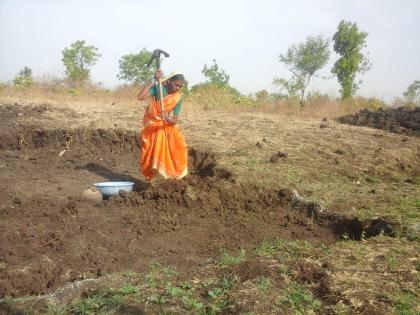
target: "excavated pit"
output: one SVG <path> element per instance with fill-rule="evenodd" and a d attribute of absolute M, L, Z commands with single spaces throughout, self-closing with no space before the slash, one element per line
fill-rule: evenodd
<path fill-rule="evenodd" d="M 277 238 L 306 240 L 318 243 L 333 243 L 343 234 L 353 239 L 360 239 L 362 233 L 368 237 L 382 232 L 392 235 L 392 227 L 385 221 L 362 221 L 329 212 L 313 202 L 306 201 L 295 192 L 287 188 L 279 190 L 260 188 L 256 185 L 240 183 L 231 172 L 218 166 L 216 156 L 209 152 L 190 149 L 189 156 L 190 175 L 180 181 L 164 181 L 149 189 L 139 175 L 137 163 L 139 153 L 137 133 L 125 130 L 67 129 L 44 129 L 26 124 L 14 124 L 8 116 L 17 115 L 13 106 L 7 109 L 2 108 L 4 125 L 0 130 L 1 181 L 0 194 L 0 296 L 36 295 L 51 292 L 67 283 L 121 271 L 143 271 L 152 261 L 160 261 L 176 266 L 182 273 L 220 256 L 222 250 L 250 250 L 262 241 Z M 93 183 L 105 180 L 128 180 L 136 182 L 134 191 L 94 204 L 82 200 L 79 194 Z M 24 115 L 34 115 L 33 108 L 18 109 Z"/>

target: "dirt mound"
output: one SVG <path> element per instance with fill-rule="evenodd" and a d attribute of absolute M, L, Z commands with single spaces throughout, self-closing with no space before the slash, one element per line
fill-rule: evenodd
<path fill-rule="evenodd" d="M 410 109 L 401 107 L 396 109 L 390 108 L 384 109 L 382 108 L 376 111 L 370 111 L 366 109 L 362 110 L 356 114 L 344 116 L 337 119 L 337 121 L 341 123 L 375 128 L 390 131 L 396 133 L 420 136 L 420 108 Z"/>
<path fill-rule="evenodd" d="M 276 237 L 291 239 L 299 238 L 319 242 L 331 243 L 336 240 L 335 234 L 327 227 L 317 225 L 282 202 L 276 191 L 261 191 L 256 188 L 233 183 L 218 177 L 203 177 L 192 175 L 181 181 L 165 182 L 153 189 L 124 194 L 95 205 L 88 204 L 77 197 L 71 197 L 66 201 L 57 201 L 50 198 L 34 197 L 21 204 L 18 200 L 2 200 L 15 206 L 4 207 L 0 213 L 2 225 L 0 253 L 2 265 L 0 287 L 1 295 L 16 295 L 45 293 L 67 282 L 94 277 L 113 272 L 125 270 L 140 271 L 154 260 L 162 260 L 183 269 L 203 263 L 210 257 L 218 256 L 223 249 L 232 249 L 246 248 L 264 240 Z"/>
<path fill-rule="evenodd" d="M 48 293 L 69 282 L 98 277 L 110 273 L 129 270 L 140 272 L 153 261 L 163 261 L 178 267 L 178 271 L 188 273 L 189 268 L 199 266 L 226 249 L 232 250 L 249 249 L 264 240 L 276 238 L 308 240 L 312 242 L 332 243 L 343 233 L 357 239 L 367 225 L 356 220 L 345 221 L 339 216 L 329 214 L 316 204 L 306 202 L 294 192 L 287 190 L 262 189 L 255 185 L 247 185 L 237 182 L 231 171 L 218 167 L 216 156 L 210 152 L 190 149 L 190 175 L 181 181 L 164 181 L 148 189 L 140 177 L 137 164 L 139 152 L 137 133 L 125 130 L 79 129 L 60 129 L 36 128 L 25 122 L 18 123 L 12 119 L 0 129 L 0 224 L 0 297 L 7 295 L 15 296 Z M 135 191 L 94 204 L 82 200 L 81 192 L 95 182 L 105 180 L 129 180 L 135 182 Z M 23 110 L 5 106 L 0 108 L 4 122 Z M 36 115 L 44 115 L 45 111 L 27 107 L 23 112 Z"/>

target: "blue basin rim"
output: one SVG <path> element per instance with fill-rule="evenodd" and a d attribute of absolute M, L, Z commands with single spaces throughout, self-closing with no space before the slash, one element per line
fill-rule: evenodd
<path fill-rule="evenodd" d="M 134 182 L 101 182 L 99 183 L 94 183 L 93 185 L 97 187 L 117 187 L 126 186 L 130 186 L 134 185 Z"/>

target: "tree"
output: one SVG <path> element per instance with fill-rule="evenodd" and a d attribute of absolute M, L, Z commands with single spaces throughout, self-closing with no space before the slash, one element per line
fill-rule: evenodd
<path fill-rule="evenodd" d="M 420 80 L 415 80 L 407 89 L 403 94 L 407 101 L 408 102 L 412 104 L 415 104 L 420 103 Z"/>
<path fill-rule="evenodd" d="M 26 66 L 21 70 L 20 70 L 17 76 L 16 75 L 13 81 L 14 83 L 17 87 L 26 88 L 32 86 L 34 82 L 32 78 L 32 70 L 30 67 Z"/>
<path fill-rule="evenodd" d="M 216 61 L 214 58 L 213 62 L 213 66 L 209 67 L 205 64 L 201 72 L 202 72 L 207 79 L 207 83 L 209 83 L 215 85 L 219 87 L 228 87 L 229 85 L 229 78 L 230 78 L 225 71 L 218 66 Z"/>
<path fill-rule="evenodd" d="M 32 69 L 30 67 L 26 66 L 21 70 L 19 71 L 19 75 L 27 78 L 32 78 Z"/>
<path fill-rule="evenodd" d="M 292 74 L 292 78 L 288 80 L 280 78 L 275 78 L 274 83 L 281 88 L 286 90 L 289 96 L 296 97 L 300 94 L 300 102 L 303 103 L 305 96 L 305 92 L 312 78 L 321 68 L 325 66 L 329 59 L 330 53 L 329 48 L 330 40 L 320 35 L 318 36 L 310 36 L 306 38 L 305 42 L 290 47 L 285 55 L 279 54 L 280 62 L 284 63 L 285 65 Z"/>
<path fill-rule="evenodd" d="M 149 51 L 144 48 L 137 54 L 130 54 L 122 56 L 119 61 L 119 65 L 120 71 L 117 76 L 118 79 L 123 80 L 129 81 L 133 84 L 143 84 L 149 80 L 153 77 L 154 71 L 152 67 L 148 68 L 146 66 L 152 56 L 152 52 Z"/>
<path fill-rule="evenodd" d="M 366 46 L 366 40 L 368 33 L 360 31 L 355 23 L 353 23 L 342 20 L 339 25 L 337 32 L 333 35 L 334 47 L 334 51 L 341 56 L 335 63 L 332 69 L 332 73 L 336 74 L 341 87 L 341 95 L 342 99 L 351 98 L 358 88 L 358 84 L 355 81 L 356 74 L 361 73 L 362 74 L 369 70 L 371 65 L 367 57 L 361 52 Z"/>
<path fill-rule="evenodd" d="M 96 62 L 101 55 L 98 52 L 98 47 L 86 45 L 86 42 L 82 39 L 71 44 L 69 48 L 65 48 L 62 52 L 63 57 L 62 60 L 66 70 L 65 71 L 67 76 L 73 84 L 78 85 L 82 85 L 87 82 L 90 78 L 90 68 L 97 63 Z"/>
<path fill-rule="evenodd" d="M 267 101 L 268 97 L 269 97 L 269 93 L 265 89 L 261 89 L 263 90 L 258 91 L 255 93 L 255 97 L 257 102 L 262 102 Z"/>

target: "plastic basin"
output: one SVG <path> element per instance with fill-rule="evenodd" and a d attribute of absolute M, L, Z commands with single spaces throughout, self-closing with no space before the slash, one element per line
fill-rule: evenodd
<path fill-rule="evenodd" d="M 132 191 L 132 190 L 134 183 L 132 182 L 102 182 L 98 183 L 93 184 L 103 195 L 105 197 L 115 196 L 118 195 L 120 190 L 126 191 L 128 192 Z"/>

